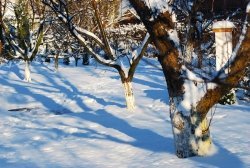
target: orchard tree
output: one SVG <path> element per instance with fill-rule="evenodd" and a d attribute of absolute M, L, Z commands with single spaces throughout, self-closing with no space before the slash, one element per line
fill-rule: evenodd
<path fill-rule="evenodd" d="M 6 12 L 7 0 L 1 0 L 0 3 L 0 64 L 1 62 L 1 58 L 5 58 L 6 57 L 5 44 L 6 41 L 4 31 L 4 16 Z"/>
<path fill-rule="evenodd" d="M 3 9 L 2 1 L 0 1 L 0 57 L 2 57 L 3 46 L 4 44 L 3 29 L 2 24 L 3 26 L 3 16 L 4 12 L 1 11 L 3 10 L 2 7 Z M 0 61 L 1 63 L 1 59 Z"/>
<path fill-rule="evenodd" d="M 8 26 L 5 26 L 5 31 L 6 36 L 6 40 L 13 49 L 12 56 L 14 58 L 21 59 L 25 61 L 25 79 L 27 82 L 31 82 L 30 63 L 35 57 L 38 51 L 39 46 L 42 42 L 44 32 L 45 32 L 44 28 L 45 22 L 45 6 L 41 2 L 34 0 L 17 0 L 13 5 L 13 9 L 15 14 L 15 18 L 14 20 L 15 24 L 11 25 L 13 30 L 14 26 L 14 32 L 10 33 L 6 32 L 12 30 L 8 30 Z"/>
<path fill-rule="evenodd" d="M 200 36 L 206 35 L 200 33 L 209 26 L 203 25 L 199 26 L 198 22 L 200 18 L 197 14 L 206 5 L 206 1 L 202 0 L 160 0 L 156 1 L 152 0 L 128 0 L 137 13 L 139 15 L 156 47 L 160 53 L 158 59 L 162 67 L 165 76 L 170 100 L 170 114 L 176 150 L 176 155 L 180 158 L 184 158 L 198 155 L 201 156 L 208 155 L 213 148 L 212 142 L 209 129 L 210 124 L 207 120 L 207 115 L 210 109 L 226 94 L 233 88 L 237 87 L 239 80 L 243 77 L 244 72 L 250 61 L 250 29 L 249 25 L 250 21 L 250 4 L 248 4 L 245 20 L 243 23 L 242 30 L 236 46 L 228 62 L 230 70 L 227 74 L 225 70 L 227 66 L 222 67 L 220 71 L 209 74 L 206 74 L 200 67 L 192 66 L 192 60 L 185 61 L 190 53 L 190 47 L 196 47 Z M 176 18 L 180 14 L 182 14 L 182 23 L 187 30 L 185 35 L 178 33 Z"/>
<path fill-rule="evenodd" d="M 124 87 L 124 91 L 128 110 L 134 110 L 135 106 L 134 101 L 134 97 L 133 93 L 132 84 L 131 84 L 136 68 L 146 49 L 150 40 L 149 36 L 150 35 L 146 34 L 143 41 L 142 41 L 140 46 L 132 51 L 131 54 L 126 57 L 120 55 L 113 47 L 108 38 L 106 30 L 104 24 L 103 26 L 103 21 L 99 11 L 97 2 L 94 0 L 91 1 L 92 12 L 93 18 L 95 23 L 97 23 L 98 29 L 98 34 L 97 31 L 92 32 L 82 27 L 78 26 L 79 19 L 75 19 L 73 13 L 70 12 L 69 5 L 71 1 L 57 0 L 43 0 L 43 3 L 50 7 L 57 15 L 60 20 L 65 24 L 70 32 L 79 42 L 85 49 L 86 51 L 94 57 L 96 61 L 103 65 L 108 66 L 117 70 L 120 76 L 122 83 Z M 101 50 L 101 52 L 99 52 L 90 45 L 91 41 L 94 41 Z M 124 59 L 128 62 L 129 66 L 128 70 L 124 67 L 125 63 L 123 63 Z"/>
<path fill-rule="evenodd" d="M 95 30 L 98 28 L 95 23 L 96 23 L 95 19 L 93 19 L 93 11 L 92 0 L 80 0 L 76 2 L 77 1 L 68 0 L 67 3 L 69 11 L 72 11 L 73 16 L 74 14 L 74 19 L 78 21 L 80 26 L 88 30 Z M 102 19 L 103 24 L 106 26 L 111 26 L 116 22 L 119 15 L 121 0 L 115 0 L 101 1 L 97 0 L 96 6 L 98 9 L 100 16 Z"/>
<path fill-rule="evenodd" d="M 65 26 L 58 23 L 60 22 L 55 16 L 51 15 L 49 19 L 53 21 L 50 23 L 50 27 L 46 34 L 44 36 L 44 42 L 45 48 L 44 55 L 49 59 L 52 57 L 54 57 L 54 66 L 56 71 L 58 71 L 59 65 L 59 58 L 60 56 L 64 56 L 67 54 L 66 52 L 70 47 L 72 39 L 72 37 Z"/>

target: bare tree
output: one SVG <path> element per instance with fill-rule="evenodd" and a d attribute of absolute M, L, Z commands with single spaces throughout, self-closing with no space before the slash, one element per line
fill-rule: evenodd
<path fill-rule="evenodd" d="M 136 67 L 142 57 L 144 52 L 146 49 L 150 39 L 148 33 L 145 37 L 140 47 L 134 50 L 129 59 L 129 68 L 127 71 L 124 67 L 122 62 L 124 57 L 120 57 L 114 50 L 111 45 L 109 40 L 104 26 L 102 20 L 98 7 L 97 2 L 93 0 L 91 1 L 92 5 L 92 9 L 95 21 L 97 23 L 99 32 L 95 34 L 85 29 L 78 26 L 74 22 L 74 15 L 70 14 L 68 1 L 58 0 L 43 0 L 43 3 L 50 7 L 57 15 L 61 20 L 68 28 L 72 35 L 78 40 L 81 45 L 85 47 L 86 51 L 92 55 L 99 63 L 116 69 L 121 77 L 122 85 L 123 83 L 127 107 L 129 110 L 133 110 L 135 108 L 134 101 L 134 97 L 131 83 L 135 72 Z M 95 51 L 89 44 L 89 40 L 93 40 L 100 47 L 104 53 Z M 97 35 L 101 35 L 100 39 Z"/>
<path fill-rule="evenodd" d="M 224 72 L 227 67 L 223 67 L 219 72 L 214 72 L 213 75 L 204 74 L 202 70 L 195 67 L 190 67 L 186 60 L 188 50 L 184 50 L 181 46 L 182 38 L 178 32 L 173 15 L 180 11 L 184 12 L 184 27 L 190 27 L 187 36 L 185 48 L 190 47 L 195 47 L 198 40 L 197 38 L 192 38 L 192 33 L 196 30 L 192 23 L 196 18 L 196 12 L 200 10 L 203 6 L 204 0 L 195 0 L 157 1 L 157 4 L 150 0 L 129 0 L 129 1 L 140 17 L 160 53 L 158 58 L 164 73 L 170 99 L 170 114 L 172 125 L 177 156 L 183 158 L 198 155 L 207 155 L 212 149 L 212 141 L 210 136 L 209 125 L 206 117 L 209 111 L 225 94 L 238 85 L 238 81 L 242 78 L 245 69 L 250 61 L 250 28 L 249 26 L 250 18 L 249 4 L 241 35 L 231 57 L 229 62 L 230 70 L 228 74 Z"/>
<path fill-rule="evenodd" d="M 3 0 L 3 1 L 1 0 L 0 3 L 0 58 L 3 58 L 4 56 L 4 51 L 5 53 L 4 48 L 5 44 L 4 25 L 3 18 L 6 11 L 6 8 L 7 0 Z M 1 64 L 1 59 L 0 62 Z"/>
<path fill-rule="evenodd" d="M 18 0 L 17 2 L 13 4 L 13 9 L 15 13 L 15 20 L 16 24 L 11 26 L 15 28 L 15 32 L 11 33 L 8 34 L 10 35 L 5 37 L 7 41 L 14 51 L 12 55 L 13 58 L 17 58 L 22 59 L 25 61 L 25 80 L 29 82 L 31 81 L 30 70 L 30 63 L 35 57 L 38 51 L 39 46 L 42 42 L 44 32 L 45 16 L 45 12 L 44 14 L 45 9 L 44 5 L 39 2 L 40 1 L 26 0 Z M 5 32 L 8 31 L 8 26 L 5 26 Z"/>
<path fill-rule="evenodd" d="M 56 71 L 58 71 L 59 65 L 59 58 L 64 58 L 64 56 L 68 58 L 68 53 L 65 53 L 70 47 L 72 39 L 69 32 L 66 29 L 68 28 L 61 24 L 59 24 L 60 22 L 56 17 L 51 14 L 50 15 L 50 21 L 51 19 L 50 27 L 46 34 L 44 35 L 44 39 L 43 43 L 45 46 L 44 55 L 48 61 L 49 60 L 52 58 L 54 58 L 54 66 Z"/>
<path fill-rule="evenodd" d="M 2 23 L 3 25 L 3 18 L 2 5 L 2 1 L 0 1 L 0 57 L 2 57 L 3 43 L 4 43 L 3 32 Z M 1 63 L 1 59 L 0 61 Z"/>

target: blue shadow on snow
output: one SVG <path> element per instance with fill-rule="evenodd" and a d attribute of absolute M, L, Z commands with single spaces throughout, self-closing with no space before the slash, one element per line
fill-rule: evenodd
<path fill-rule="evenodd" d="M 82 118 L 84 120 L 93 122 L 102 125 L 103 127 L 110 128 L 114 129 L 120 132 L 125 134 L 130 137 L 134 139 L 133 141 L 125 141 L 117 138 L 110 135 L 106 135 L 105 139 L 110 140 L 119 143 L 128 144 L 133 146 L 139 148 L 147 150 L 154 152 L 168 152 L 174 154 L 173 142 L 172 138 L 165 137 L 158 134 L 148 129 L 139 128 L 132 126 L 127 122 L 126 121 L 111 114 L 103 110 L 99 110 L 95 112 L 97 113 L 71 113 L 67 115 L 71 115 Z M 87 138 L 85 134 L 80 134 L 78 133 L 74 135 L 85 138 Z"/>

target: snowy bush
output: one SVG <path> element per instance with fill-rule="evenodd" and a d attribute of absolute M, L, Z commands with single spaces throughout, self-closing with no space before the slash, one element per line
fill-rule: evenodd
<path fill-rule="evenodd" d="M 250 88 L 249 90 L 250 86 L 250 68 L 249 66 L 246 70 L 246 72 L 244 77 L 240 82 L 240 88 L 237 89 L 237 97 L 242 100 L 250 101 Z"/>
<path fill-rule="evenodd" d="M 218 102 L 223 105 L 228 105 L 226 104 L 231 105 L 236 103 L 236 98 L 234 89 L 233 91 L 232 89 L 229 93 L 222 97 L 222 99 Z"/>
<path fill-rule="evenodd" d="M 107 32 L 111 41 L 111 43 L 114 47 L 115 48 L 118 55 L 123 56 L 130 55 L 133 50 L 139 47 L 145 36 L 146 32 L 146 31 L 145 27 L 141 24 L 129 24 L 127 25 L 120 25 L 116 27 L 107 29 Z M 155 48 L 153 45 L 149 45 L 146 52 L 145 52 L 144 56 L 150 57 L 154 57 L 156 54 L 157 53 Z"/>

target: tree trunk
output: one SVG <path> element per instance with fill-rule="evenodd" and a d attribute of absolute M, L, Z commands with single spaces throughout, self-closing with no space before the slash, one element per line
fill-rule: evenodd
<path fill-rule="evenodd" d="M 195 156 L 204 156 L 209 155 L 215 152 L 215 148 L 212 142 L 210 135 L 209 129 L 209 125 L 206 118 L 202 120 L 198 113 L 194 112 L 190 112 L 191 116 L 186 116 L 182 113 L 175 110 L 176 108 L 172 105 L 170 111 L 171 109 L 171 114 L 170 114 L 174 139 L 176 154 L 179 158 L 185 158 Z"/>
<path fill-rule="evenodd" d="M 178 109 L 180 104 L 184 99 L 185 93 L 193 92 L 191 90 L 187 90 L 184 85 L 185 79 L 182 68 L 182 64 L 179 60 L 180 54 L 178 49 L 180 46 L 173 42 L 170 33 L 174 28 L 174 23 L 172 22 L 171 15 L 167 12 L 160 14 L 153 22 L 149 19 L 152 18 L 150 10 L 143 2 L 134 0 L 129 0 L 132 5 L 140 16 L 153 41 L 157 48 L 160 52 L 158 59 L 162 67 L 163 71 L 166 81 L 168 89 L 170 100 L 170 114 L 172 125 L 174 140 L 176 151 L 176 155 L 180 158 L 184 158 L 198 155 L 203 156 L 209 154 L 213 149 L 206 118 L 199 114 L 205 111 L 197 111 L 195 105 L 197 104 L 193 104 L 194 107 L 190 110 L 186 109 Z M 193 50 L 193 45 L 188 46 L 190 60 L 191 62 L 191 54 Z"/>
<path fill-rule="evenodd" d="M 89 65 L 89 56 L 86 52 L 86 54 L 83 54 L 82 60 L 83 58 L 82 62 L 82 65 Z"/>
<path fill-rule="evenodd" d="M 30 62 L 27 60 L 25 60 L 25 81 L 30 82 L 31 82 L 31 77 L 30 66 Z"/>
<path fill-rule="evenodd" d="M 2 63 L 4 56 L 3 58 L 2 49 L 3 47 L 1 39 L 0 40 L 0 64 Z M 1 27 L 0 26 L 0 28 L 1 28 Z"/>
<path fill-rule="evenodd" d="M 59 54 L 56 54 L 55 56 L 54 67 L 55 65 L 55 70 L 58 71 L 58 66 L 59 62 L 58 64 L 59 60 Z"/>
<path fill-rule="evenodd" d="M 186 46 L 186 57 L 184 58 L 185 62 L 189 63 L 190 65 L 192 63 L 193 57 L 193 50 L 194 48 L 192 43 L 188 43 Z"/>
<path fill-rule="evenodd" d="M 230 73 L 226 74 L 219 74 L 210 82 L 217 85 L 210 88 L 205 88 L 203 87 L 209 85 L 198 86 L 203 88 L 205 94 L 201 94 L 201 89 L 194 90 L 197 86 L 197 82 L 189 88 L 185 86 L 185 80 L 189 79 L 189 75 L 185 72 L 183 62 L 179 60 L 182 56 L 179 51 L 180 45 L 173 36 L 173 30 L 176 30 L 172 19 L 172 15 L 167 9 L 164 13 L 159 13 L 157 17 L 153 16 L 154 12 L 148 7 L 144 1 L 132 0 L 128 0 L 140 17 L 151 37 L 156 47 L 159 51 L 158 59 L 161 64 L 166 80 L 170 101 L 170 115 L 173 127 L 173 131 L 177 157 L 184 158 L 198 155 L 202 156 L 211 154 L 214 148 L 213 147 L 209 131 L 209 125 L 207 122 L 206 116 L 209 111 L 228 91 L 237 86 L 239 80 L 243 77 L 244 71 L 250 60 L 249 52 L 250 54 L 250 27 L 246 25 L 250 24 L 250 11 L 247 11 L 248 15 L 246 18 L 239 44 L 239 49 L 235 57 L 230 64 Z M 204 1 L 200 0 L 201 1 L 194 1 L 192 12 L 198 11 Z M 199 97 L 190 97 L 189 94 L 195 92 L 199 93 Z M 182 102 L 189 107 L 181 107 Z"/>
<path fill-rule="evenodd" d="M 77 67 L 78 66 L 78 62 L 79 58 L 77 57 L 75 57 L 75 66 Z"/>
<path fill-rule="evenodd" d="M 132 87 L 132 83 L 130 82 L 123 82 L 123 84 L 125 96 L 127 108 L 129 111 L 133 111 L 135 108 L 135 101 Z"/>
<path fill-rule="evenodd" d="M 2 3 L 0 0 L 0 8 L 1 6 L 0 11 L 0 55 L 1 59 L 4 58 L 3 53 L 2 55 L 3 51 L 4 41 L 3 29 L 3 25 L 2 10 Z"/>

